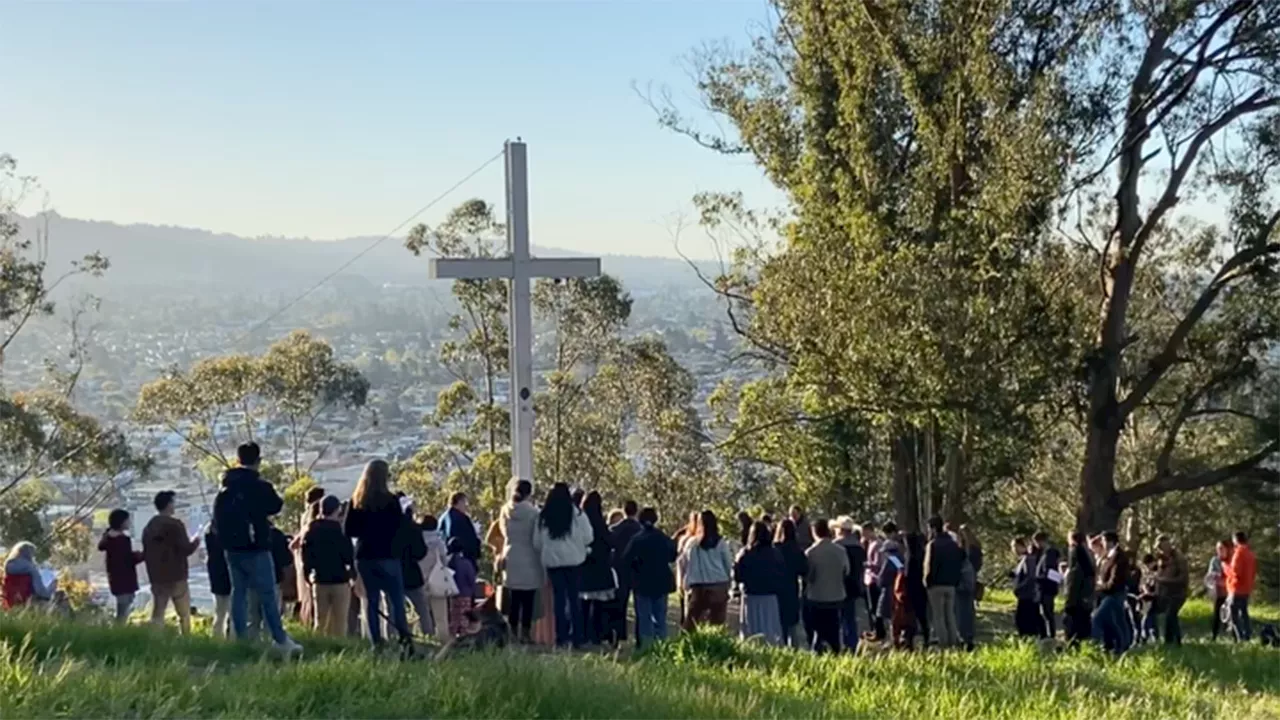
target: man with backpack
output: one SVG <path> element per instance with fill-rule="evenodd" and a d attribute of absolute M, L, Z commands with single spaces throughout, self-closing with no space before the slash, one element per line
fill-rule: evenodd
<path fill-rule="evenodd" d="M 277 593 L 277 580 L 272 555 L 273 538 L 270 517 L 279 513 L 283 507 L 283 502 L 272 486 L 259 475 L 260 447 L 251 441 L 236 448 L 239 467 L 230 469 L 224 474 L 221 488 L 215 501 L 213 522 L 226 554 L 232 581 L 231 616 L 236 638 L 247 638 L 248 594 L 252 591 L 258 598 L 263 619 L 278 649 L 287 656 L 301 652 L 302 648 L 288 636 L 283 627 Z"/>

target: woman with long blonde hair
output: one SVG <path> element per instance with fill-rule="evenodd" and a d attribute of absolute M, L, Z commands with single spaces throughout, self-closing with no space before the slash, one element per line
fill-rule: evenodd
<path fill-rule="evenodd" d="M 379 613 L 382 595 L 386 595 L 391 618 L 402 642 L 408 642 L 411 636 L 406 614 L 405 595 L 401 558 L 409 522 L 390 488 L 390 469 L 385 461 L 378 459 L 368 463 L 354 491 L 346 523 L 346 534 L 356 541 L 356 568 L 364 586 L 364 613 L 370 638 L 376 647 L 383 643 L 382 624 Z"/>

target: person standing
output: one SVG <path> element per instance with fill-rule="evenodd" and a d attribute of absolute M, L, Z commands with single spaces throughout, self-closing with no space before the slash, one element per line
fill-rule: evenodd
<path fill-rule="evenodd" d="M 970 552 L 976 540 L 966 526 L 962 525 L 952 532 L 952 538 L 960 547 L 963 553 L 960 584 L 956 587 L 956 622 L 960 640 L 967 651 L 973 651 L 976 646 L 976 607 L 978 588 L 977 571 L 973 563 L 974 553 Z M 980 561 L 981 552 L 979 548 L 978 555 Z"/>
<path fill-rule="evenodd" d="M 216 532 L 214 523 L 210 521 L 207 525 L 204 537 L 206 572 L 209 579 L 210 591 L 214 598 L 214 613 L 212 633 L 215 638 L 226 639 L 231 633 L 231 620 L 230 616 L 232 587 L 232 582 L 225 551 Z"/>
<path fill-rule="evenodd" d="M 1251 619 L 1249 615 L 1249 599 L 1255 585 L 1256 573 L 1256 557 L 1249 546 L 1247 533 L 1240 531 L 1234 534 L 1234 548 L 1230 562 L 1224 568 L 1226 589 L 1228 596 L 1228 606 L 1237 641 L 1246 642 L 1251 639 Z"/>
<path fill-rule="evenodd" d="M 720 626 L 725 625 L 732 573 L 733 559 L 727 542 L 720 535 L 717 518 L 711 510 L 703 510 L 699 515 L 696 533 L 687 543 L 680 560 L 686 598 L 686 612 L 683 625 L 686 631 L 692 631 L 696 625 L 703 623 Z"/>
<path fill-rule="evenodd" d="M 232 624 L 238 639 L 248 639 L 248 600 L 251 592 L 256 598 L 255 603 L 276 645 L 286 656 L 301 652 L 302 648 L 285 632 L 281 618 L 272 558 L 272 536 L 270 518 L 282 511 L 283 502 L 271 484 L 261 478 L 258 471 L 261 451 L 257 443 L 241 444 L 237 449 L 238 467 L 230 469 L 224 474 L 221 488 L 215 501 L 213 524 L 225 551 L 232 581 L 231 610 Z"/>
<path fill-rule="evenodd" d="M 1225 582 L 1225 565 L 1230 562 L 1232 551 L 1232 543 L 1228 538 L 1217 542 L 1214 554 L 1210 560 L 1204 580 L 1207 595 L 1213 600 L 1213 613 L 1211 629 L 1212 638 L 1215 642 L 1220 636 L 1223 625 L 1223 611 L 1228 597 Z"/>
<path fill-rule="evenodd" d="M 445 512 L 440 520 L 440 530 L 447 547 L 454 538 L 458 538 L 463 553 L 474 563 L 479 563 L 481 548 L 481 543 L 474 523 L 468 513 L 469 509 L 469 500 L 467 494 L 459 492 L 451 497 L 449 509 Z"/>
<path fill-rule="evenodd" d="M 1015 613 L 1015 627 L 1020 637 L 1043 637 L 1045 628 L 1041 618 L 1037 584 L 1035 574 L 1037 558 L 1029 552 L 1025 541 L 1021 538 L 1014 539 L 1011 545 L 1016 565 L 1010 576 L 1013 582 L 1013 592 L 1016 600 Z"/>
<path fill-rule="evenodd" d="M 511 630 L 520 642 L 531 643 L 535 605 L 538 591 L 544 584 L 544 575 L 541 558 L 535 546 L 539 519 L 538 511 L 531 502 L 532 482 L 523 479 L 515 482 L 509 502 L 500 510 L 499 523 L 503 540 L 497 562 L 503 573 L 503 591 L 509 595 L 505 599 L 505 609 Z"/>
<path fill-rule="evenodd" d="M 1167 535 L 1160 535 L 1157 540 L 1157 549 L 1159 556 L 1159 562 L 1157 576 L 1157 591 L 1164 600 L 1165 624 L 1164 636 L 1166 644 L 1181 645 L 1182 637 L 1179 614 L 1187 599 L 1189 588 L 1189 571 L 1188 564 L 1183 554 L 1176 549 Z"/>
<path fill-rule="evenodd" d="M 930 538 L 925 551 L 925 579 L 928 595 L 928 603 L 932 617 L 932 623 L 939 646 L 944 648 L 957 647 L 961 643 L 956 616 L 957 588 L 960 583 L 963 570 L 964 552 L 945 529 L 941 517 L 933 516 L 928 521 Z"/>
<path fill-rule="evenodd" d="M 451 588 L 456 589 L 448 570 L 448 554 L 447 547 L 439 531 L 438 519 L 433 515 L 427 514 L 422 516 L 420 524 L 422 538 L 426 553 L 420 562 L 420 568 L 426 583 L 424 588 L 427 605 L 426 614 L 429 620 L 429 634 L 433 634 L 442 645 L 449 640 L 448 627 L 448 599 Z"/>
<path fill-rule="evenodd" d="M 624 518 L 609 527 L 609 540 L 618 585 L 614 602 L 609 610 L 614 637 L 620 642 L 625 642 L 627 638 L 627 613 L 632 589 L 629 584 L 631 574 L 627 572 L 622 564 L 622 556 L 628 544 L 643 528 L 637 517 L 639 509 L 635 500 L 628 499 L 624 502 L 623 509 Z"/>
<path fill-rule="evenodd" d="M 609 611 L 616 595 L 616 582 L 614 576 L 612 550 L 609 541 L 609 530 L 603 515 L 602 498 L 598 492 L 592 491 L 586 495 L 582 503 L 582 511 L 592 528 L 592 539 L 588 546 L 588 553 L 582 568 L 582 594 L 584 613 L 584 625 L 589 645 L 617 644 L 612 632 L 612 619 Z"/>
<path fill-rule="evenodd" d="M 805 515 L 804 509 L 798 505 L 793 505 L 789 511 L 789 516 L 796 527 L 797 539 L 803 550 L 807 550 L 815 541 L 810 522 Z"/>
<path fill-rule="evenodd" d="M 1066 641 L 1073 647 L 1078 646 L 1080 641 L 1092 638 L 1092 614 L 1094 589 L 1096 585 L 1096 570 L 1083 533 L 1076 532 L 1071 534 L 1068 552 L 1068 567 L 1065 579 L 1066 593 L 1064 603 L 1064 633 Z"/>
<path fill-rule="evenodd" d="M 785 589 L 786 564 L 781 553 L 772 543 L 772 533 L 764 522 L 752 522 L 746 547 L 738 554 L 734 567 L 734 580 L 742 588 L 743 596 L 740 614 L 740 635 L 744 639 L 761 635 L 771 645 L 781 645 L 783 641 L 783 630 L 777 596 Z"/>
<path fill-rule="evenodd" d="M 376 647 L 383 645 L 382 621 L 379 616 L 382 597 L 386 596 L 391 621 L 402 643 L 407 645 L 412 640 L 406 611 L 402 559 L 407 533 L 419 531 L 406 518 L 398 499 L 389 489 L 390 477 L 389 465 L 378 458 L 367 464 L 354 491 L 345 526 L 346 535 L 356 541 L 355 566 L 364 587 L 364 614 L 371 642 Z"/>
<path fill-rule="evenodd" d="M 1127 651 L 1132 641 L 1132 633 L 1126 615 L 1126 597 L 1131 570 L 1128 556 L 1120 544 L 1118 535 L 1114 530 L 1103 533 L 1105 555 L 1098 569 L 1098 589 L 1100 601 L 1093 617 L 1094 636 L 1101 639 L 1105 648 L 1117 655 Z"/>
<path fill-rule="evenodd" d="M 418 626 L 424 636 L 430 635 L 433 629 L 426 589 L 426 581 L 421 562 L 425 557 L 427 552 L 422 531 L 414 517 L 414 509 L 412 503 L 401 499 L 400 504 L 405 517 L 404 524 L 404 535 L 401 544 L 401 567 L 406 602 L 415 609 L 418 619 Z"/>
<path fill-rule="evenodd" d="M 876 525 L 869 523 L 862 525 L 862 538 L 866 552 L 866 562 L 863 579 L 866 590 L 866 600 L 868 607 L 868 618 L 870 629 L 875 637 L 881 639 L 885 637 L 885 621 L 879 615 L 878 608 L 880 600 L 881 588 L 879 582 L 879 576 L 884 562 L 882 550 L 883 538 L 878 535 Z"/>
<path fill-rule="evenodd" d="M 845 579 L 850 571 L 849 557 L 843 548 L 832 541 L 830 527 L 826 519 L 818 519 L 812 527 L 816 542 L 806 551 L 808 566 L 805 595 L 814 633 L 813 650 L 819 653 L 826 652 L 839 653 L 841 649 L 840 615 L 845 599 Z"/>
<path fill-rule="evenodd" d="M 797 539 L 795 524 L 788 518 L 779 523 L 780 541 L 776 546 L 783 557 L 785 571 L 782 588 L 778 596 L 781 621 L 784 635 L 784 641 L 788 646 L 798 649 L 806 646 L 805 631 L 801 624 L 801 582 L 808 574 L 808 561 Z"/>
<path fill-rule="evenodd" d="M 581 596 L 581 571 L 594 535 L 590 522 L 574 503 L 568 485 L 560 481 L 553 486 L 540 513 L 535 545 L 552 585 L 552 601 L 557 646 L 582 648 L 586 641 L 583 606 Z"/>
<path fill-rule="evenodd" d="M 927 587 L 925 581 L 925 554 L 926 544 L 923 535 L 918 532 L 908 532 L 905 536 L 907 566 L 904 579 L 906 594 L 914 621 L 907 643 L 908 647 L 913 647 L 916 634 L 921 635 L 921 648 L 929 646 L 931 634 L 931 622 L 929 611 Z"/>
<path fill-rule="evenodd" d="M 350 582 L 355 576 L 355 560 L 352 545 L 338 519 L 341 509 L 341 502 L 336 496 L 328 495 L 319 502 L 318 516 L 310 522 L 302 537 L 301 546 L 302 575 L 307 578 L 307 585 L 311 590 L 314 627 L 320 634 L 332 637 L 343 637 L 346 633 L 347 618 L 351 596 Z"/>
<path fill-rule="evenodd" d="M 881 589 L 876 610 L 878 623 L 876 629 L 876 641 L 883 641 L 887 636 L 894 647 L 900 647 L 904 644 L 908 626 L 911 622 L 910 609 L 905 597 L 905 590 L 900 594 L 897 589 L 904 586 L 903 579 L 905 566 L 899 543 L 895 540 L 885 539 L 880 546 L 882 561 L 877 582 Z"/>
<path fill-rule="evenodd" d="M 457 536 L 448 542 L 449 560 L 448 567 L 452 571 L 457 593 L 449 598 L 448 629 L 450 637 L 457 637 L 466 633 L 468 625 L 468 615 L 474 608 L 478 575 L 478 568 L 468 555 L 466 543 Z"/>
<path fill-rule="evenodd" d="M 1055 637 L 1057 629 L 1056 625 L 1055 604 L 1062 580 L 1060 569 L 1060 553 L 1052 544 L 1047 533 L 1039 530 L 1033 537 L 1034 554 L 1037 558 L 1035 572 L 1041 621 L 1045 626 L 1045 637 Z"/>
<path fill-rule="evenodd" d="M 120 624 L 127 623 L 139 587 L 136 566 L 144 560 L 143 552 L 133 550 L 132 540 L 128 533 L 131 526 L 130 514 L 125 510 L 116 508 L 108 514 L 108 528 L 104 533 L 97 548 L 104 553 L 104 561 L 110 591 L 116 601 L 115 623 Z"/>
<path fill-rule="evenodd" d="M 639 512 L 638 519 L 641 529 L 628 543 L 622 554 L 621 566 L 634 593 L 637 617 L 636 632 L 636 645 L 641 648 L 656 640 L 667 638 L 667 599 L 676 589 L 675 577 L 671 566 L 677 557 L 676 543 L 658 527 L 659 516 L 655 508 L 647 507 Z"/>
<path fill-rule="evenodd" d="M 163 627 L 166 607 L 172 603 L 178 617 L 180 633 L 190 635 L 190 595 L 188 581 L 188 559 L 199 547 L 199 536 L 190 537 L 182 521 L 174 516 L 176 492 L 162 491 L 155 496 L 154 502 L 157 512 L 144 529 L 142 538 L 143 552 L 152 593 L 152 625 Z"/>
<path fill-rule="evenodd" d="M 841 614 L 842 639 L 844 648 L 851 652 L 856 651 L 860 639 L 858 620 L 859 606 L 866 601 L 864 585 L 864 571 L 866 563 L 866 552 L 862 544 L 861 531 L 850 516 L 842 516 L 836 520 L 837 544 L 846 551 L 851 568 L 845 578 L 845 599 Z"/>

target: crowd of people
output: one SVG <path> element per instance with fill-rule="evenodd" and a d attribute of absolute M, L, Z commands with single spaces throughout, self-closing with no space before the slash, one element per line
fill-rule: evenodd
<path fill-rule="evenodd" d="M 213 632 L 220 637 L 256 638 L 264 629 L 285 655 L 302 650 L 284 629 L 284 617 L 293 617 L 322 635 L 362 635 L 380 647 L 393 632 L 404 647 L 411 647 L 410 607 L 419 632 L 445 643 L 476 630 L 475 600 L 491 596 L 515 641 L 576 648 L 626 642 L 629 610 L 634 607 L 636 645 L 643 646 L 668 635 L 668 599 L 677 592 L 681 628 L 724 624 L 736 597 L 741 636 L 822 653 L 856 650 L 863 641 L 907 650 L 922 645 L 973 649 L 976 638 L 976 603 L 983 598 L 983 547 L 969 527 L 930 518 L 926 533 L 903 532 L 893 523 L 860 525 L 848 516 L 810 521 L 799 506 L 782 519 L 738 513 L 736 532 L 724 533 L 714 511 L 696 512 L 672 535 L 662 530 L 658 510 L 629 501 L 606 514 L 601 494 L 554 484 L 538 506 L 529 480 L 512 480 L 506 501 L 482 540 L 464 494 L 455 494 L 441 517 L 416 513 L 410 499 L 391 490 L 391 470 L 383 460 L 368 463 L 349 501 L 312 488 L 296 536 L 287 536 L 272 522 L 284 506 L 273 486 L 259 475 L 260 448 L 251 442 L 237 448 L 238 467 L 226 471 L 204 536 L 190 534 L 175 514 L 175 493 L 162 491 L 155 498 L 157 514 L 142 531 L 141 551 L 134 550 L 128 511 L 113 510 L 101 541 L 117 623 L 128 621 L 139 587 L 136 566 L 145 563 L 151 587 L 153 624 L 163 625 L 167 607 L 173 605 L 181 633 L 190 632 L 189 559 L 204 542 L 214 603 Z M 1064 557 L 1043 532 L 1014 541 L 1015 626 L 1021 636 L 1055 638 L 1058 596 L 1062 594 L 1063 634 L 1071 644 L 1093 637 L 1115 653 L 1160 636 L 1173 645 L 1182 641 L 1179 613 L 1191 590 L 1188 562 L 1167 536 L 1158 537 L 1154 551 L 1133 564 L 1114 531 L 1091 538 L 1073 533 Z M 1257 566 L 1244 533 L 1219 545 L 1204 583 L 1215 604 L 1214 639 L 1226 625 L 1239 640 L 1250 638 L 1249 601 Z M 19 543 L 6 564 L 6 601 L 11 576 L 37 601 L 54 592 L 39 573 L 30 543 Z M 479 580 L 484 547 L 491 552 L 494 583 Z"/>

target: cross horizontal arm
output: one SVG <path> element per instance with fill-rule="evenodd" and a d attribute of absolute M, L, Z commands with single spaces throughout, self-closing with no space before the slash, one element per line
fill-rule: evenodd
<path fill-rule="evenodd" d="M 593 277 L 601 274 L 601 264 L 598 258 L 533 258 L 530 262 L 529 277 L 558 278 Z"/>
<path fill-rule="evenodd" d="M 510 258 L 443 258 L 429 260 L 429 278 L 434 279 L 481 279 L 510 278 L 514 277 L 513 264 Z"/>

